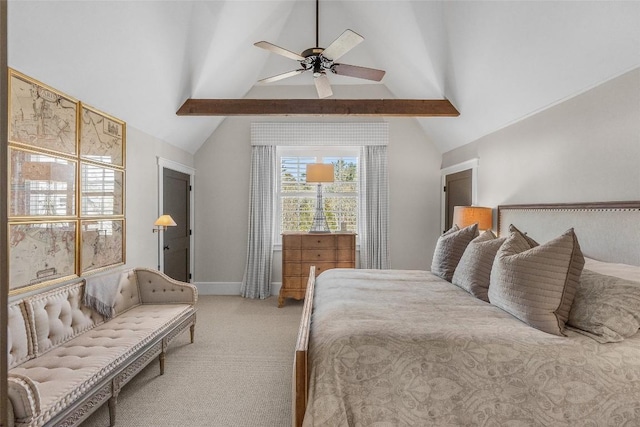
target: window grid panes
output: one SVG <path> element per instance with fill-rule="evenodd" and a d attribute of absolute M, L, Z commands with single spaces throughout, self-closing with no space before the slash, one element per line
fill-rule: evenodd
<path fill-rule="evenodd" d="M 310 150 L 281 150 L 279 157 L 279 167 L 278 206 L 279 212 L 276 242 L 280 240 L 280 233 L 289 232 L 308 232 L 312 225 L 316 208 L 317 192 L 317 183 L 306 183 L 306 165 L 314 163 L 334 164 L 334 183 L 322 184 L 324 209 L 328 225 L 332 232 L 340 231 L 357 232 L 358 220 L 358 149 L 338 149 L 324 148 L 320 153 L 317 149 L 309 156 Z"/>
<path fill-rule="evenodd" d="M 87 216 L 104 215 L 115 215 L 115 170 L 95 166 L 88 164 L 83 164 L 82 173 L 82 180 L 83 184 L 82 193 L 82 213 Z"/>

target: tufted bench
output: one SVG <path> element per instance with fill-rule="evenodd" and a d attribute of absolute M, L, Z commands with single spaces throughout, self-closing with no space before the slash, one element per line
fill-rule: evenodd
<path fill-rule="evenodd" d="M 118 294 L 115 306 L 115 316 L 107 321 L 101 315 L 81 303 L 85 284 L 82 280 L 12 302 L 8 305 L 9 397 L 16 426 L 38 426 L 45 425 L 68 426 L 77 425 L 108 400 L 111 426 L 115 424 L 117 397 L 122 387 L 157 356 L 160 364 L 160 373 L 164 374 L 164 355 L 169 342 L 189 326 L 193 344 L 196 313 L 197 289 L 190 284 L 176 281 L 155 270 L 137 268 L 112 274 L 119 274 Z"/>

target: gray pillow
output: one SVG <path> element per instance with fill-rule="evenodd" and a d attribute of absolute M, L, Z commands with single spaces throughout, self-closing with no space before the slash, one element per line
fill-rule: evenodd
<path fill-rule="evenodd" d="M 640 328 L 640 282 L 632 281 L 616 277 L 601 274 L 585 269 L 582 273 L 567 323 L 575 331 L 588 336 L 601 343 L 618 342 L 637 333 Z"/>
<path fill-rule="evenodd" d="M 450 282 L 457 266 L 467 246 L 471 240 L 478 236 L 477 224 L 460 229 L 455 225 L 441 236 L 438 239 L 432 260 L 431 271 L 434 274 Z"/>
<path fill-rule="evenodd" d="M 497 252 L 500 247 L 505 241 L 506 237 L 497 239 L 495 235 L 488 229 L 478 237 L 472 240 L 467 247 L 458 265 L 455 270 L 452 280 L 453 284 L 465 290 L 483 301 L 489 302 L 488 293 L 490 282 L 490 276 L 493 263 Z"/>
<path fill-rule="evenodd" d="M 510 224 L 508 230 L 509 228 L 509 233 L 518 233 L 529 243 L 530 247 L 535 247 L 539 245 L 539 243 L 533 239 L 528 236 L 526 232 L 521 231 L 512 224 Z"/>
<path fill-rule="evenodd" d="M 544 244 L 532 248 L 530 243 L 520 233 L 512 232 L 498 251 L 492 268 L 488 295 L 490 302 L 530 325 L 545 332 L 562 336 L 584 264 L 584 259 L 576 236 L 572 228 L 562 235 Z"/>

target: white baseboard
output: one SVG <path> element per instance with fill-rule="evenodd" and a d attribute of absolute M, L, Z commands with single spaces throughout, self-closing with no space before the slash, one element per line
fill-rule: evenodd
<path fill-rule="evenodd" d="M 197 287 L 199 295 L 241 295 L 241 282 L 194 282 L 193 284 Z M 281 286 L 281 282 L 273 282 L 271 285 L 271 295 L 278 296 Z"/>

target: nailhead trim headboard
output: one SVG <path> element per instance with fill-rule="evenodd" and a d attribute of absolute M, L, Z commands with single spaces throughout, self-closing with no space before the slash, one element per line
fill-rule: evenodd
<path fill-rule="evenodd" d="M 557 204 L 498 205 L 498 235 L 507 235 L 509 224 L 514 225 L 540 243 L 550 240 L 570 228 L 574 228 L 581 248 L 585 256 L 596 260 L 640 266 L 640 201 L 626 201 L 622 202 L 612 202 Z"/>

